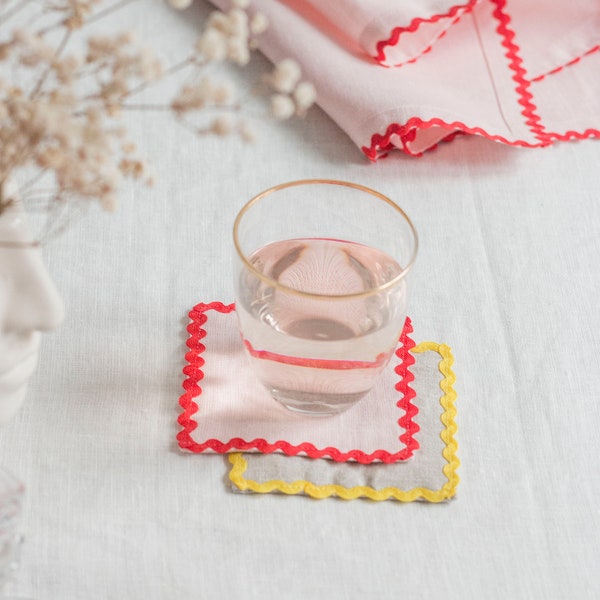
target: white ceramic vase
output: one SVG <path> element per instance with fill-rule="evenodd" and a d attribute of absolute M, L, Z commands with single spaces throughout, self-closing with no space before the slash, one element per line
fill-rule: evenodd
<path fill-rule="evenodd" d="M 55 329 L 63 320 L 63 305 L 59 295 L 43 262 L 39 248 L 33 246 L 26 213 L 17 198 L 15 188 L 9 183 L 5 183 L 0 191 L 3 200 L 12 199 L 11 205 L 0 213 L 0 426 L 10 420 L 20 408 L 25 398 L 28 381 L 36 369 L 41 332 Z"/>

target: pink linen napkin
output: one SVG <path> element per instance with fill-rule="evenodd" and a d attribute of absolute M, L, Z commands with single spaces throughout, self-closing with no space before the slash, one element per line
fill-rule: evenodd
<path fill-rule="evenodd" d="M 316 85 L 319 104 L 369 158 L 375 160 L 396 148 L 416 156 L 436 146 L 440 141 L 453 139 L 458 133 L 474 134 L 514 146 L 536 148 L 562 141 L 600 136 L 600 4 L 599 0 L 482 0 L 458 3 L 443 0 L 399 1 L 338 0 L 334 3 L 311 0 L 254 0 L 253 7 L 268 17 L 271 26 L 259 41 L 260 48 L 274 63 L 289 56 L 300 62 L 304 77 Z M 212 0 L 222 8 L 227 8 L 226 0 Z"/>

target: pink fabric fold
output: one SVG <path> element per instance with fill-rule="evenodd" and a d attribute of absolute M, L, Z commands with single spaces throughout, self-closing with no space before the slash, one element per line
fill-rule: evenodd
<path fill-rule="evenodd" d="M 400 2 L 379 2 L 375 4 L 370 0 L 343 0 L 339 2 L 324 2 L 320 0 L 306 0 L 315 10 L 357 44 L 368 55 L 384 66 L 399 66 L 415 60 L 424 53 L 430 51 L 433 46 L 462 15 L 470 11 L 479 0 L 469 0 L 460 4 L 453 0 L 404 0 Z M 287 2 L 291 6 L 302 7 L 300 2 Z"/>
<path fill-rule="evenodd" d="M 289 57 L 296 59 L 303 69 L 303 76 L 317 86 L 318 103 L 372 161 L 396 149 L 417 156 L 460 134 L 476 134 L 511 146 L 536 148 L 562 141 L 600 136 L 600 0 L 481 0 L 460 3 L 443 0 L 399 1 L 341 0 L 327 3 L 316 0 L 254 0 L 253 6 L 267 16 L 271 25 L 260 41 L 260 48 L 273 62 Z"/>

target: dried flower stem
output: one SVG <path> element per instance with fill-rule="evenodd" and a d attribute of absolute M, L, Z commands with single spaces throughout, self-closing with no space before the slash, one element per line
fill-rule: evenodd
<path fill-rule="evenodd" d="M 34 186 L 37 182 L 41 180 L 48 170 L 47 168 L 41 168 L 38 172 L 27 181 L 21 186 L 20 191 L 22 195 L 28 192 L 32 186 Z M 46 193 L 52 192 L 54 190 L 48 190 Z"/>
<path fill-rule="evenodd" d="M 96 21 L 105 17 L 112 13 L 122 9 L 127 5 L 131 4 L 140 0 L 120 0 L 114 4 L 96 13 L 91 16 L 86 20 L 86 24 L 91 24 Z"/>
<path fill-rule="evenodd" d="M 205 63 L 198 61 L 197 56 L 191 55 L 163 71 L 162 76 L 163 79 L 193 65 L 199 66 L 204 66 Z M 141 92 L 148 88 L 153 82 L 149 81 L 145 81 L 130 89 L 123 97 L 124 99 Z"/>
<path fill-rule="evenodd" d="M 27 159 L 31 154 L 31 148 L 27 142 L 23 142 L 23 143 L 20 149 L 14 156 L 11 162 L 7 164 L 3 172 L 0 173 L 0 187 L 5 183 L 13 169 L 27 160 Z M 0 207 L 2 206 L 0 203 Z M 2 212 L 0 209 L 0 213 Z"/>
<path fill-rule="evenodd" d="M 33 99 L 37 98 L 42 90 L 43 86 L 51 72 L 53 68 L 52 64 L 49 64 L 43 74 L 41 75 L 31 93 L 31 98 Z M 67 29 L 64 34 L 55 52 L 55 57 L 59 58 L 62 53 L 67 45 L 71 37 L 71 30 Z"/>

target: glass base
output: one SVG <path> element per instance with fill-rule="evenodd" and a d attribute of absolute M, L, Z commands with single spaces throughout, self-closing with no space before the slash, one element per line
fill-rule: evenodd
<path fill-rule="evenodd" d="M 337 394 L 328 394 L 305 392 L 294 390 L 279 389 L 271 388 L 269 391 L 274 399 L 284 407 L 292 412 L 305 416 L 320 417 L 325 417 L 337 415 L 347 410 L 355 404 L 365 396 L 368 390 L 355 393 Z"/>

